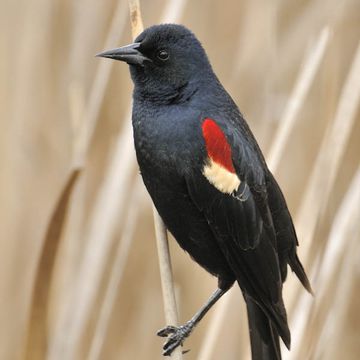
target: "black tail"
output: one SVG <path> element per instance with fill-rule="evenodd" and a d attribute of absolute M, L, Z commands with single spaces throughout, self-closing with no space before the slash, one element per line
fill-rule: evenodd
<path fill-rule="evenodd" d="M 307 291 L 313 295 L 314 295 L 311 285 L 308 279 L 304 269 L 295 251 L 289 255 L 289 264 L 291 268 L 295 273 L 300 281 Z"/>
<path fill-rule="evenodd" d="M 257 304 L 250 298 L 246 297 L 250 337 L 251 346 L 252 360 L 281 360 L 281 355 L 278 332 L 272 323 Z"/>

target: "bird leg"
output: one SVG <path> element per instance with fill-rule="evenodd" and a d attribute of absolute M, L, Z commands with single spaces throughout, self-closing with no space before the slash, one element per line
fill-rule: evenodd
<path fill-rule="evenodd" d="M 158 336 L 165 337 L 169 336 L 166 342 L 163 347 L 163 356 L 170 356 L 174 349 L 180 345 L 183 345 L 184 340 L 188 337 L 194 328 L 215 303 L 226 293 L 228 289 L 224 290 L 218 288 L 210 297 L 203 307 L 187 322 L 183 325 L 179 326 L 172 326 L 170 325 L 158 331 L 157 334 Z"/>

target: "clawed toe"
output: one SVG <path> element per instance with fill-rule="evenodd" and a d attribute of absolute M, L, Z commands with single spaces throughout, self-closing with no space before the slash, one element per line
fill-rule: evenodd
<path fill-rule="evenodd" d="M 166 337 L 171 334 L 176 332 L 176 331 L 178 328 L 174 326 L 168 325 L 170 326 L 164 327 L 166 328 L 160 329 L 157 333 L 157 335 L 161 337 Z"/>

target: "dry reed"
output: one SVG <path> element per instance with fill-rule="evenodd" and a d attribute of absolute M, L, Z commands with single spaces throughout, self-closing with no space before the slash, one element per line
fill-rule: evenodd
<path fill-rule="evenodd" d="M 0 17 L 0 111 L 3 129 L 0 135 L 0 158 L 3 168 L 0 178 L 1 254 L 0 289 L 1 294 L 0 359 L 160 359 L 162 340 L 155 336 L 156 330 L 165 324 L 150 202 L 137 175 L 132 140 L 129 104 L 132 85 L 125 65 L 93 58 L 98 51 L 130 42 L 128 1 L 64 0 L 32 0 L 28 2 L 5 2 Z M 180 22 L 191 28 L 203 42 L 218 76 L 240 106 L 265 152 L 288 200 L 299 236 L 300 253 L 315 288 L 315 299 L 305 294 L 291 273 L 284 289 L 292 334 L 292 352 L 284 351 L 284 359 L 356 359 L 359 352 L 360 320 L 357 309 L 359 293 L 359 156 L 360 150 L 359 91 L 359 63 L 360 5 L 357 0 L 315 0 L 308 2 L 230 0 L 225 6 L 220 2 L 156 1 L 140 3 L 145 26 L 161 22 Z M 189 360 L 249 358 L 247 326 L 239 291 L 235 287 L 202 322 L 185 345 L 192 351 L 184 356 Z M 181 322 L 187 320 L 212 292 L 217 283 L 187 257 L 170 238 L 170 247 Z M 308 60 L 313 59 L 307 82 L 302 83 Z M 80 172 L 70 191 L 65 187 L 76 173 Z"/>

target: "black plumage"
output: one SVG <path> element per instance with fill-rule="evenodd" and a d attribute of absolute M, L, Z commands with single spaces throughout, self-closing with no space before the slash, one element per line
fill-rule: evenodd
<path fill-rule="evenodd" d="M 159 332 L 159 336 L 170 336 L 164 347 L 164 354 L 168 355 L 181 344 L 212 305 L 237 281 L 247 303 L 252 353 L 254 359 L 280 359 L 279 335 L 290 349 L 290 335 L 282 294 L 282 285 L 285 280 L 288 263 L 307 290 L 311 292 L 311 288 L 303 268 L 296 254 L 297 240 L 291 217 L 281 190 L 266 165 L 264 158 L 256 141 L 238 108 L 217 78 L 200 43 L 187 28 L 177 25 L 157 25 L 147 29 L 129 46 L 104 52 L 98 55 L 128 62 L 134 83 L 133 124 L 136 153 L 143 181 L 162 219 L 179 244 L 200 265 L 218 278 L 218 289 L 201 311 L 182 327 L 167 327 Z M 212 119 L 208 130 L 213 132 L 211 139 L 206 137 L 204 119 Z M 209 146 L 215 148 L 217 159 L 210 154 Z M 210 170 L 210 175 L 206 174 L 206 165 Z"/>

